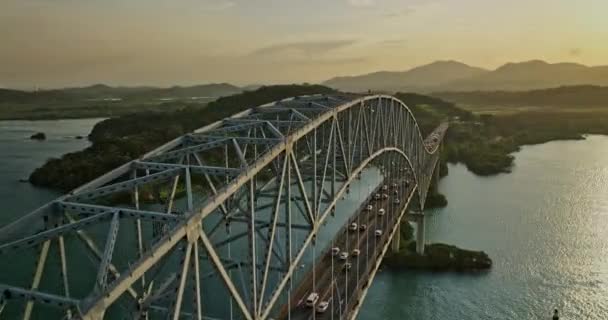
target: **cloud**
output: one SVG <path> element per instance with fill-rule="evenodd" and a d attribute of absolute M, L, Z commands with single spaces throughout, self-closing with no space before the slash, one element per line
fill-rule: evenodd
<path fill-rule="evenodd" d="M 330 40 L 326 41 L 314 41 L 298 42 L 279 44 L 260 48 L 250 53 L 249 56 L 273 56 L 279 54 L 290 54 L 303 55 L 309 57 L 321 55 L 328 53 L 328 52 L 352 45 L 356 41 L 352 40 Z"/>
<path fill-rule="evenodd" d="M 570 56 L 575 57 L 580 57 L 578 56 L 582 55 L 582 49 L 580 48 L 573 48 L 568 51 L 568 52 Z"/>
<path fill-rule="evenodd" d="M 376 5 L 375 0 L 348 0 L 348 2 L 351 6 L 358 7 L 370 7 Z"/>

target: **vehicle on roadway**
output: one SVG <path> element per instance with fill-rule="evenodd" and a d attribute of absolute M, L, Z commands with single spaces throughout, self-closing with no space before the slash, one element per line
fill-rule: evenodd
<path fill-rule="evenodd" d="M 383 195 L 382 193 L 382 198 L 385 200 L 389 198 L 389 195 L 385 193 Z"/>
<path fill-rule="evenodd" d="M 379 216 L 383 216 L 385 214 L 385 210 L 386 209 L 383 208 L 379 209 L 378 214 Z"/>
<path fill-rule="evenodd" d="M 308 296 L 306 300 L 306 306 L 310 307 L 314 307 L 315 303 L 317 302 L 319 298 L 319 294 L 315 292 L 311 292 Z"/>
<path fill-rule="evenodd" d="M 378 193 L 377 192 L 374 196 L 375 201 L 376 200 L 379 200 L 381 197 L 382 196 Z"/>
<path fill-rule="evenodd" d="M 367 225 L 365 224 L 361 224 L 359 228 L 360 231 L 365 231 L 367 229 Z"/>
<path fill-rule="evenodd" d="M 382 188 L 383 192 L 384 191 L 388 190 L 388 185 L 383 185 Z"/>
<path fill-rule="evenodd" d="M 358 249 L 354 249 L 351 254 L 352 256 L 356 257 L 360 255 L 360 250 Z"/>
<path fill-rule="evenodd" d="M 354 231 L 356 231 L 358 227 L 356 222 L 352 222 L 349 226 L 349 230 Z"/>
<path fill-rule="evenodd" d="M 332 250 L 332 256 L 335 256 L 339 254 L 340 252 L 340 248 L 338 247 L 333 247 Z"/>
<path fill-rule="evenodd" d="M 343 265 L 343 270 L 346 271 L 351 269 L 352 265 L 352 264 L 348 262 Z"/>
<path fill-rule="evenodd" d="M 366 210 L 369 211 L 373 210 L 373 206 L 370 204 L 371 205 L 367 205 Z"/>
<path fill-rule="evenodd" d="M 376 237 L 380 237 L 382 234 L 383 233 L 382 230 L 378 229 L 376 230 L 375 231 L 375 235 Z"/>
<path fill-rule="evenodd" d="M 400 204 L 400 199 L 399 198 L 395 198 L 394 201 L 395 204 Z"/>
<path fill-rule="evenodd" d="M 328 309 L 329 305 L 329 301 L 322 301 L 317 305 L 316 310 L 316 312 L 319 313 L 323 313 Z"/>
<path fill-rule="evenodd" d="M 341 252 L 339 256 L 339 259 L 342 260 L 346 260 L 348 258 L 349 254 L 349 253 L 345 251 L 346 252 Z"/>

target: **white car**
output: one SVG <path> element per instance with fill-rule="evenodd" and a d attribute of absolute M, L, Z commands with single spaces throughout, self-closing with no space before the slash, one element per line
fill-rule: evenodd
<path fill-rule="evenodd" d="M 323 313 L 328 309 L 329 305 L 329 301 L 322 301 L 317 305 L 316 310 L 317 313 Z"/>
<path fill-rule="evenodd" d="M 356 257 L 360 255 L 360 250 L 358 249 L 354 249 L 351 254 L 352 256 Z"/>
<path fill-rule="evenodd" d="M 395 198 L 394 201 L 395 204 L 400 204 L 400 200 L 397 198 Z"/>
<path fill-rule="evenodd" d="M 369 211 L 373 210 L 373 206 L 371 205 L 367 205 L 366 210 Z"/>
<path fill-rule="evenodd" d="M 383 195 L 382 193 L 382 198 L 385 200 L 389 198 L 389 195 L 385 193 Z"/>
<path fill-rule="evenodd" d="M 340 261 L 341 260 L 345 260 L 347 259 L 349 255 L 348 252 L 341 252 L 339 256 Z"/>
<path fill-rule="evenodd" d="M 339 254 L 340 252 L 340 248 L 338 247 L 333 247 L 332 250 L 332 256 L 335 256 Z"/>
<path fill-rule="evenodd" d="M 382 230 L 378 229 L 376 230 L 375 231 L 375 235 L 376 237 L 380 237 L 382 234 L 383 233 Z"/>
<path fill-rule="evenodd" d="M 306 306 L 310 307 L 314 307 L 315 304 L 319 298 L 319 297 L 318 293 L 314 292 L 313 292 L 311 293 L 310 293 L 306 300 Z"/>
<path fill-rule="evenodd" d="M 379 209 L 378 214 L 379 216 L 383 216 L 385 214 L 385 210 L 386 209 L 383 208 Z"/>
<path fill-rule="evenodd" d="M 358 227 L 356 222 L 352 222 L 349 226 L 349 230 L 354 231 L 356 231 Z"/>
<path fill-rule="evenodd" d="M 382 196 L 378 193 L 377 192 L 374 196 L 375 201 L 376 200 L 379 200 L 381 197 Z"/>

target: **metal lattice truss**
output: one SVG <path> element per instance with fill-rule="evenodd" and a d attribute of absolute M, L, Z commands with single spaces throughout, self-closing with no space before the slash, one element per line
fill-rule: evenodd
<path fill-rule="evenodd" d="M 420 207 L 423 208 L 432 173 L 438 160 L 438 149 L 448 125 L 442 125 L 424 141 L 411 111 L 401 101 L 385 95 L 365 96 L 334 94 L 292 98 L 249 109 L 178 138 L 141 157 L 118 168 L 0 229 L 0 268 L 29 276 L 0 277 L 0 311 L 26 319 L 34 318 L 37 310 L 46 317 L 90 319 L 119 318 L 269 319 L 288 298 L 300 261 L 351 182 L 365 168 L 381 161 L 408 168 L 414 173 Z"/>

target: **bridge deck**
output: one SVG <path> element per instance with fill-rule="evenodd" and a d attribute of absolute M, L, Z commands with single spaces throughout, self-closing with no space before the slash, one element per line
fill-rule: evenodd
<path fill-rule="evenodd" d="M 324 319 L 341 318 L 348 313 L 353 304 L 358 302 L 356 295 L 362 285 L 366 285 L 370 273 L 374 264 L 370 263 L 379 260 L 382 247 L 390 240 L 390 233 L 395 226 L 399 213 L 408 206 L 414 190 L 414 184 L 408 184 L 404 178 L 399 184 L 398 188 L 389 187 L 389 190 L 383 191 L 380 185 L 363 203 L 354 215 L 337 234 L 331 246 L 325 250 L 316 264 L 303 279 L 292 295 L 290 311 L 287 315 L 288 306 L 284 304 L 279 319 Z M 312 292 L 318 292 L 320 297 L 317 304 L 322 301 L 328 301 L 330 305 L 329 309 L 322 313 L 316 312 L 313 308 L 306 306 L 305 299 Z M 339 247 L 342 252 L 350 252 L 347 260 L 341 260 L 331 252 L 331 247 Z M 358 226 L 364 223 L 367 227 L 365 231 L 351 231 L 347 228 L 354 221 Z M 388 199 L 373 200 L 373 194 L 385 192 L 390 195 Z M 354 249 L 359 249 L 362 253 L 357 257 L 351 256 Z M 394 181 L 386 178 L 382 185 L 391 186 Z M 351 269 L 346 271 L 342 268 L 347 262 L 352 264 Z M 385 214 L 381 216 L 377 213 L 381 207 L 386 210 Z M 382 237 L 375 236 L 375 230 L 382 230 Z M 397 205 L 393 202 L 396 197 L 404 201 Z M 374 207 L 371 211 L 364 209 L 369 203 Z M 393 190 L 399 190 L 399 195 L 394 195 Z"/>

